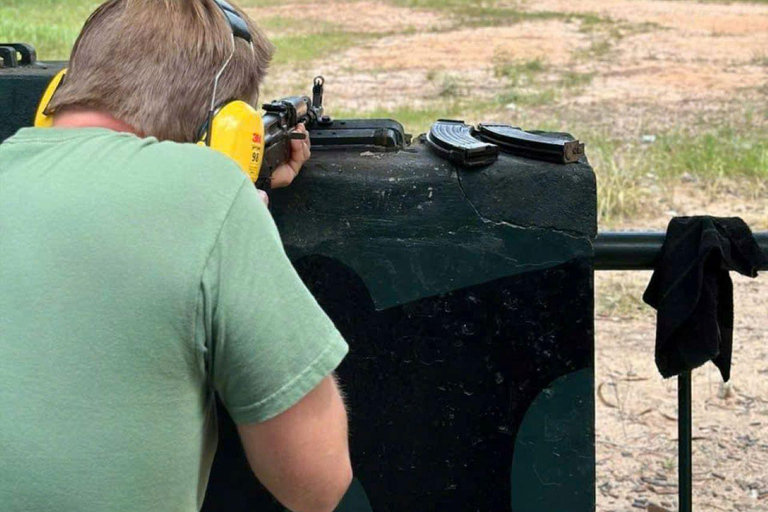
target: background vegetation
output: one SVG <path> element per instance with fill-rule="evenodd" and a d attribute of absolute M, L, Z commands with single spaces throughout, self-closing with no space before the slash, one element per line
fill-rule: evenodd
<path fill-rule="evenodd" d="M 335 116 L 392 117 L 402 121 L 411 132 L 424 132 L 435 119 L 448 117 L 476 120 L 503 115 L 523 127 L 571 132 L 588 144 L 588 154 L 598 174 L 600 190 L 600 217 L 605 226 L 629 226 L 639 217 L 652 215 L 660 196 L 669 203 L 680 180 L 692 180 L 713 196 L 721 192 L 723 180 L 753 199 L 765 193 L 768 174 L 768 133 L 765 103 L 744 101 L 736 115 L 706 116 L 707 105 L 702 105 L 700 114 L 676 116 L 675 123 L 635 123 L 634 130 L 615 129 L 624 114 L 621 102 L 599 105 L 602 111 L 579 109 L 573 102 L 600 77 L 600 66 L 590 65 L 615 58 L 616 46 L 628 36 L 657 28 L 654 23 L 628 23 L 590 12 L 533 11 L 525 8 L 525 3 L 464 0 L 388 0 L 391 5 L 416 9 L 414 13 L 435 12 L 449 21 L 426 29 L 433 34 L 461 29 L 508 26 L 534 20 L 558 20 L 579 25 L 579 32 L 588 35 L 591 44 L 572 61 L 577 65 L 554 65 L 541 58 L 522 58 L 497 55 L 493 64 L 493 79 L 500 84 L 492 94 L 477 95 L 459 72 L 431 71 L 425 78 L 436 92 L 432 98 L 404 98 L 397 104 L 367 105 L 357 108 L 336 104 Z M 285 4 L 277 0 L 243 0 L 240 5 L 254 9 L 255 16 L 270 35 L 278 50 L 271 75 L 279 78 L 269 85 L 267 93 L 277 96 L 297 93 L 288 89 L 309 82 L 312 65 L 321 59 L 330 60 L 351 48 L 417 32 L 413 28 L 367 31 L 329 21 L 297 24 L 297 18 L 282 12 L 261 17 L 259 12 Z M 41 59 L 64 60 L 83 22 L 100 2 L 92 0 L 0 0 L 0 39 L 34 43 Z M 753 64 L 768 68 L 768 48 L 765 55 L 755 55 Z M 293 77 L 304 68 L 306 73 L 290 82 L 278 79 L 285 74 Z M 767 4 L 768 0 L 752 0 L 758 4 Z"/>

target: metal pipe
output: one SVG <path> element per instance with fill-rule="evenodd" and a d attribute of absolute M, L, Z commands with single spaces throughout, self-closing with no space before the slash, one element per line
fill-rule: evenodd
<path fill-rule="evenodd" d="M 678 469 L 679 481 L 678 485 L 679 503 L 678 512 L 692 512 L 692 396 L 691 371 L 682 373 L 678 377 Z"/>
<path fill-rule="evenodd" d="M 666 234 L 659 232 L 608 232 L 598 234 L 594 241 L 595 265 L 595 270 L 653 270 L 658 259 Z M 768 258 L 768 232 L 754 233 L 759 245 Z M 758 270 L 768 270 L 767 264 Z"/>

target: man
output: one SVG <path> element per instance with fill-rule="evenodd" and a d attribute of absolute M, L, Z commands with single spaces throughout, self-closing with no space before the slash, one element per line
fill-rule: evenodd
<path fill-rule="evenodd" d="M 332 373 L 349 348 L 302 283 L 284 253 L 276 228 L 257 191 L 233 161 L 215 151 L 194 145 L 210 105 L 214 78 L 232 52 L 232 28 L 215 0 L 109 0 L 88 19 L 73 49 L 68 77 L 50 104 L 54 128 L 24 129 L 0 146 L 0 511 L 192 511 L 200 509 L 216 442 L 214 392 L 218 393 L 236 423 L 254 475 L 288 508 L 297 512 L 333 510 L 351 481 L 345 409 Z M 253 37 L 252 45 L 240 39 L 217 87 L 219 100 L 241 99 L 254 103 L 273 49 L 257 27 L 238 10 Z M 288 185 L 309 157 L 309 141 L 294 141 L 292 162 L 275 173 L 273 186 Z"/>

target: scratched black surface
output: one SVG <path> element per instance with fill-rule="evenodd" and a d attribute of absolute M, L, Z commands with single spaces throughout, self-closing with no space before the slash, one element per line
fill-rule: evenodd
<path fill-rule="evenodd" d="M 531 401 L 557 377 L 592 366 L 593 350 L 591 273 L 587 261 L 574 261 L 551 269 L 514 276 L 377 312 L 363 281 L 348 267 L 326 257 L 307 257 L 295 263 L 300 274 L 350 343 L 351 353 L 339 370 L 351 413 L 351 446 L 356 475 L 376 512 L 409 510 L 478 511 L 510 511 L 510 471 L 516 432 Z M 206 510 L 283 510 L 259 489 L 248 469 L 228 420 L 220 433 L 223 440 L 212 474 Z M 572 471 L 574 478 L 584 478 L 584 489 L 592 488 L 593 457 L 586 457 Z"/>
<path fill-rule="evenodd" d="M 504 156 L 493 166 L 477 171 L 461 171 L 432 154 L 423 144 L 415 143 L 406 151 L 379 154 L 330 151 L 317 151 L 299 179 L 289 188 L 272 192 L 273 213 L 289 253 L 294 260 L 309 255 L 324 255 L 338 260 L 354 269 L 366 284 L 378 310 L 523 272 L 548 268 L 592 253 L 589 238 L 594 232 L 596 215 L 594 174 L 586 163 L 562 166 Z M 528 210 L 535 207 L 540 214 L 536 223 L 531 223 Z"/>

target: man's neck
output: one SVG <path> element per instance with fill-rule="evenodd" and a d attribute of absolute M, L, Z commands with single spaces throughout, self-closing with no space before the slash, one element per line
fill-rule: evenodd
<path fill-rule="evenodd" d="M 140 135 L 139 131 L 134 128 L 130 125 L 106 113 L 94 110 L 68 110 L 54 116 L 54 127 L 63 128 L 86 128 L 90 127 L 103 128 L 119 132 L 125 132 Z"/>

